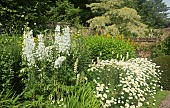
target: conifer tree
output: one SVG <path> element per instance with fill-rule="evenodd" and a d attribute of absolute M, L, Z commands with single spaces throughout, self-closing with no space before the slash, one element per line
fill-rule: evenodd
<path fill-rule="evenodd" d="M 162 1 L 164 0 L 136 0 L 135 3 L 136 4 L 134 8 L 138 11 L 139 15 L 142 16 L 142 20 L 143 22 L 151 27 L 157 28 L 161 28 L 167 25 L 169 21 L 168 16 L 167 18 L 169 7 Z"/>

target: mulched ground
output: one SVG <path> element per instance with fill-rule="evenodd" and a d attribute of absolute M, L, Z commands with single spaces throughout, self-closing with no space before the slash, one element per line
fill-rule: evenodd
<path fill-rule="evenodd" d="M 170 108 L 170 94 L 167 96 L 165 100 L 162 101 L 161 104 L 159 108 Z M 170 92 L 169 92 L 170 93 Z"/>

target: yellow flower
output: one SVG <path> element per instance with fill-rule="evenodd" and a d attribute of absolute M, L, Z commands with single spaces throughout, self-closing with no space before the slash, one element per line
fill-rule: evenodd
<path fill-rule="evenodd" d="M 109 34 L 107 34 L 106 37 L 109 38 L 112 36 Z"/>
<path fill-rule="evenodd" d="M 34 42 L 38 42 L 38 38 L 34 37 Z"/>
<path fill-rule="evenodd" d="M 122 34 L 121 39 L 124 40 L 124 35 L 123 36 Z"/>

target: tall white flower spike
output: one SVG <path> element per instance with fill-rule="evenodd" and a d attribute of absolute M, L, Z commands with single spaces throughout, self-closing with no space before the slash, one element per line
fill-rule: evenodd
<path fill-rule="evenodd" d="M 27 59 L 28 65 L 29 66 L 34 65 L 35 61 L 34 59 L 34 55 L 33 52 L 34 54 L 35 43 L 33 37 L 33 31 L 32 30 L 28 32 L 24 32 L 23 48 L 22 51 L 23 49 L 23 57 L 26 61 Z"/>
<path fill-rule="evenodd" d="M 36 50 L 36 55 L 39 61 L 40 60 L 46 59 L 46 49 L 45 51 L 46 48 L 44 44 L 43 35 L 41 34 L 39 35 L 38 36 L 38 46 Z"/>

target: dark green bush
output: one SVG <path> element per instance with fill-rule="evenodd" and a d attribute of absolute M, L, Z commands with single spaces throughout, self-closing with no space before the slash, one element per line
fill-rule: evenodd
<path fill-rule="evenodd" d="M 0 35 L 0 91 L 3 91 L 4 96 L 8 91 L 14 90 L 14 92 L 18 92 L 20 91 L 22 87 L 21 88 L 20 78 L 18 77 L 20 68 L 21 57 L 20 55 L 21 47 L 20 40 L 19 36 L 15 36 L 11 37 L 6 35 Z"/>
<path fill-rule="evenodd" d="M 161 77 L 161 83 L 164 89 L 166 90 L 170 90 L 170 56 L 168 55 L 164 56 L 161 56 L 153 59 L 153 63 L 154 61 L 158 66 L 162 66 L 159 68 L 163 71 Z"/>
<path fill-rule="evenodd" d="M 153 46 L 152 45 L 151 52 L 151 57 L 153 58 L 166 55 L 170 55 L 170 34 L 164 41 L 160 43 Z"/>
<path fill-rule="evenodd" d="M 100 57 L 100 59 L 104 59 L 107 60 L 105 59 L 117 58 L 117 55 L 119 55 L 119 59 L 121 55 L 126 58 L 127 52 L 129 56 L 129 58 L 135 57 L 135 47 L 128 42 L 124 40 L 115 38 L 111 38 L 100 36 L 93 36 L 91 37 L 85 37 L 85 41 L 84 45 L 85 43 L 90 49 L 92 53 L 91 52 L 91 57 L 92 59 L 96 59 L 96 57 Z"/>

